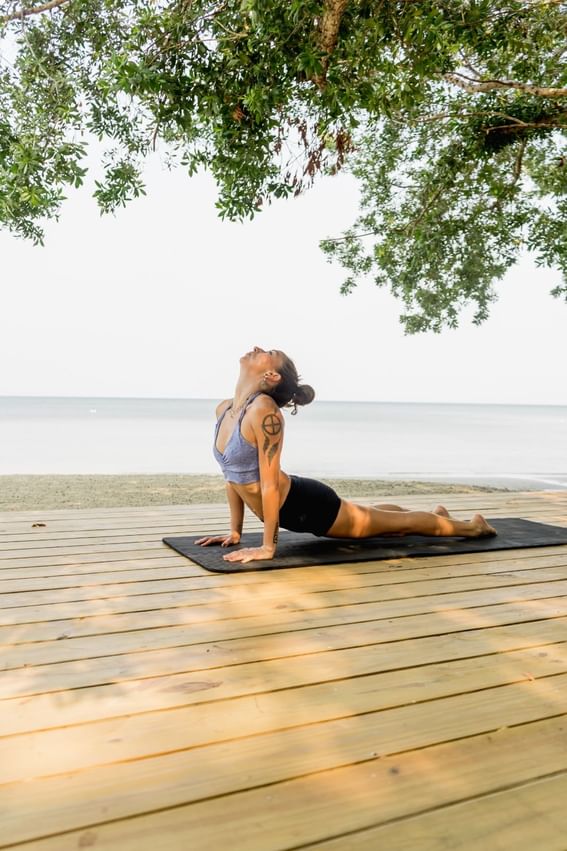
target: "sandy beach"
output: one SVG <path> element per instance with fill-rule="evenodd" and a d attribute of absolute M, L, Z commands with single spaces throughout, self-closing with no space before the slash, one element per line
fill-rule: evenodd
<path fill-rule="evenodd" d="M 0 511 L 11 511 L 55 509 L 68 509 L 221 503 L 225 501 L 224 479 L 220 476 L 190 475 L 142 475 L 0 475 Z M 372 496 L 389 498 L 393 496 L 430 493 L 443 494 L 470 492 L 492 492 L 502 489 L 461 484 L 444 484 L 437 482 L 368 480 L 345 478 L 323 480 L 335 488 L 340 495 L 345 497 Z"/>

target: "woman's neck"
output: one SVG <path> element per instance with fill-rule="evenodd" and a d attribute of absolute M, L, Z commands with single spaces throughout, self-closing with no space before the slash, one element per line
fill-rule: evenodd
<path fill-rule="evenodd" d="M 258 391 L 259 393 L 257 382 L 238 381 L 235 389 L 232 407 L 234 411 L 240 410 L 245 405 L 248 398 Z"/>

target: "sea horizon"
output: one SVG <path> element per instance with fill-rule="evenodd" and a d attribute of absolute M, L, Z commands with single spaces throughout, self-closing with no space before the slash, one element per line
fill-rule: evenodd
<path fill-rule="evenodd" d="M 540 407 L 567 408 L 567 403 L 537 402 L 496 402 L 474 401 L 436 401 L 379 399 L 375 400 L 353 399 L 323 399 L 316 395 L 313 404 L 320 403 L 342 404 L 397 405 L 444 405 L 453 406 L 458 405 L 475 406 L 516 407 Z M 96 399 L 107 400 L 134 400 L 199 402 L 203 401 L 216 402 L 221 399 L 230 397 L 216 396 L 201 397 L 130 395 L 132 396 L 106 395 L 85 395 L 53 394 L 44 395 L 28 394 L 0 394 L 0 400 L 42 399 L 51 400 L 92 400 Z"/>
<path fill-rule="evenodd" d="M 509 487 L 513 489 L 567 489 L 567 405 L 522 403 L 354 401 L 317 399 L 292 418 L 287 411 L 282 466 L 287 472 L 319 478 L 359 478 L 393 480 L 425 480 Z M 212 453 L 215 398 L 129 396 L 17 396 L 0 396 L 0 475 L 52 474 L 220 474 Z"/>

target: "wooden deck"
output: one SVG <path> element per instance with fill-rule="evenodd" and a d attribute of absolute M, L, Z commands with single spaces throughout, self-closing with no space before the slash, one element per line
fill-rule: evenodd
<path fill-rule="evenodd" d="M 561 850 L 567 849 L 567 546 L 234 575 L 210 574 L 161 544 L 162 535 L 223 531 L 226 519 L 224 506 L 8 513 L 0 515 L 0 846 L 51 851 L 84 848 L 148 851 L 268 851 L 287 849 L 417 851 L 467 849 Z M 489 516 L 518 516 L 567 525 L 567 494 L 546 492 L 446 496 L 457 517 L 481 509 Z M 436 497 L 404 500 L 428 508 Z"/>

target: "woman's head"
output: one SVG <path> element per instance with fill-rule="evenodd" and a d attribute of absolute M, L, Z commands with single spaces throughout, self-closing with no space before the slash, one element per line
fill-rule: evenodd
<path fill-rule="evenodd" d="M 312 387 L 306 384 L 300 384 L 301 379 L 293 362 L 284 352 L 274 349 L 266 351 L 257 346 L 240 360 L 248 359 L 252 366 L 252 362 L 255 368 L 261 370 L 261 378 L 260 389 L 272 397 L 279 407 L 292 407 L 292 414 L 297 414 L 297 406 L 305 406 L 314 400 L 315 393 Z"/>
<path fill-rule="evenodd" d="M 281 379 L 267 391 L 272 397 L 279 407 L 292 407 L 292 414 L 297 414 L 297 406 L 303 406 L 312 402 L 315 396 L 315 392 L 311 386 L 306 384 L 300 384 L 301 379 L 293 362 L 284 352 L 276 351 L 276 356 L 279 360 L 278 371 Z"/>

